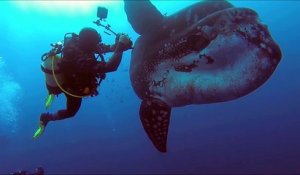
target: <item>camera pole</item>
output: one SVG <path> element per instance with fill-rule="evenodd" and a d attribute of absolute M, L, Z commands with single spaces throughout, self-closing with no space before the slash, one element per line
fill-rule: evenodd
<path fill-rule="evenodd" d="M 98 26 L 105 28 L 107 30 L 116 36 L 117 36 L 117 33 L 112 30 L 111 30 L 110 26 L 111 27 L 109 24 L 105 25 L 104 26 L 101 22 L 101 19 L 97 19 L 99 20 L 92 22 Z"/>

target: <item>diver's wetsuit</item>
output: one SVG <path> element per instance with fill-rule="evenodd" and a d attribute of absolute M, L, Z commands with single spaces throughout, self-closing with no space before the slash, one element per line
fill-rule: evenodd
<path fill-rule="evenodd" d="M 82 92 L 85 87 L 88 87 L 90 90 L 90 95 L 98 95 L 97 89 L 98 83 L 96 78 L 97 74 L 103 74 L 106 72 L 105 67 L 105 63 L 97 61 L 94 54 L 94 51 L 85 51 L 79 47 L 78 38 L 73 38 L 64 48 L 62 52 L 63 57 L 59 65 L 59 69 L 63 71 L 65 81 L 64 83 L 64 87 L 67 91 L 77 95 L 82 96 L 87 95 Z M 60 110 L 53 114 L 46 113 L 46 117 L 44 117 L 45 122 L 51 121 L 60 120 L 72 117 L 77 113 L 80 108 L 82 99 L 74 97 L 64 93 L 67 99 L 66 109 Z M 110 46 L 102 44 L 101 47 L 101 52 L 104 53 L 112 51 Z"/>
<path fill-rule="evenodd" d="M 72 117 L 77 113 L 81 105 L 81 98 L 77 98 L 67 94 L 69 93 L 77 96 L 84 96 L 89 95 L 94 96 L 98 94 L 97 89 L 98 83 L 96 78 L 102 77 L 106 73 L 116 71 L 121 61 L 123 52 L 132 48 L 132 42 L 128 36 L 121 34 L 117 36 L 115 44 L 110 46 L 108 45 L 100 44 L 101 40 L 97 31 L 91 28 L 85 28 L 80 31 L 79 36 L 73 36 L 67 43 L 66 41 L 62 52 L 63 56 L 60 63 L 58 65 L 64 79 L 63 87 L 68 93 L 65 93 L 67 100 L 67 109 L 60 110 L 53 114 L 47 113 L 42 113 L 40 117 L 40 126 L 34 137 L 38 137 L 43 129 L 47 124 L 50 121 L 60 120 Z M 97 61 L 95 57 L 95 52 L 100 53 L 114 52 L 112 56 L 106 63 Z"/>

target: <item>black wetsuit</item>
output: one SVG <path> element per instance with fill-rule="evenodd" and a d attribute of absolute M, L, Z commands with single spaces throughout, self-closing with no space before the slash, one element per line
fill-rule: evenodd
<path fill-rule="evenodd" d="M 126 45 L 122 42 L 118 42 L 113 45 L 109 45 L 101 44 L 99 45 L 98 41 L 92 43 L 98 45 L 90 45 L 84 42 L 84 40 L 80 40 L 81 42 L 79 43 L 79 37 L 72 37 L 72 39 L 65 43 L 64 47 L 62 51 L 62 57 L 61 61 L 58 65 L 59 69 L 64 79 L 63 87 L 67 92 L 65 95 L 67 99 L 66 109 L 60 110 L 53 114 L 49 113 L 42 113 L 40 117 L 40 121 L 42 125 L 46 126 L 49 121 L 61 120 L 72 117 L 77 113 L 80 108 L 82 99 L 74 97 L 67 94 L 74 94 L 78 96 L 84 96 L 89 95 L 94 96 L 98 94 L 97 89 L 98 83 L 97 78 L 101 77 L 106 74 L 104 73 L 116 71 L 121 61 L 123 52 L 131 48 L 133 42 L 128 42 Z M 95 52 L 100 53 L 114 52 L 112 56 L 107 63 L 97 61 L 95 57 Z"/>
<path fill-rule="evenodd" d="M 64 79 L 65 80 L 64 87 L 68 92 L 81 96 L 84 96 L 83 91 L 84 88 L 87 87 L 91 90 L 90 95 L 98 95 L 97 89 L 98 83 L 96 78 L 98 74 L 105 74 L 105 63 L 97 61 L 95 57 L 94 52 L 84 52 L 79 46 L 77 38 L 73 38 L 64 48 L 62 52 L 63 56 L 62 60 L 58 68 L 63 71 Z M 60 110 L 52 116 L 52 120 L 60 120 L 72 117 L 77 113 L 80 108 L 82 99 L 80 98 L 73 97 L 65 93 L 64 93 L 67 100 L 66 109 Z M 103 44 L 103 50 L 107 51 L 109 48 L 109 46 Z"/>

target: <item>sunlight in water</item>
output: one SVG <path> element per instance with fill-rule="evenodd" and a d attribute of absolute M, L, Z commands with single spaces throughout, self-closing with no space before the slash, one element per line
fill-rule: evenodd
<path fill-rule="evenodd" d="M 9 128 L 11 129 L 6 131 L 15 132 L 17 128 L 18 109 L 17 105 L 20 99 L 21 93 L 21 88 L 19 84 L 15 81 L 13 79 L 11 76 L 7 75 L 8 71 L 5 71 L 5 64 L 2 57 L 0 57 L 0 127 L 3 128 Z"/>
<path fill-rule="evenodd" d="M 40 11 L 44 13 L 55 13 L 55 14 L 59 13 L 70 14 L 70 15 L 77 14 L 84 14 L 88 13 L 93 12 L 95 11 L 95 7 L 98 6 L 113 7 L 123 2 L 120 1 L 15 1 L 13 2 L 23 10 L 28 10 L 32 11 L 32 10 L 36 11 Z"/>

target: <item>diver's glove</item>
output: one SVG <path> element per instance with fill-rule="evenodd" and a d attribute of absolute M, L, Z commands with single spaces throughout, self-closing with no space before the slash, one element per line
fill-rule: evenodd
<path fill-rule="evenodd" d="M 116 38 L 117 42 L 118 40 L 116 48 L 116 50 L 114 51 L 119 52 L 123 52 L 127 50 L 132 49 L 132 45 L 133 43 L 127 34 L 118 34 Z"/>

